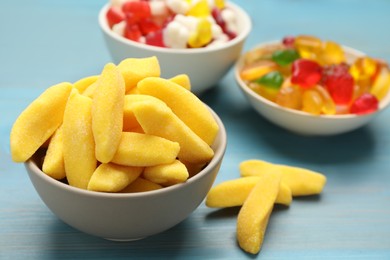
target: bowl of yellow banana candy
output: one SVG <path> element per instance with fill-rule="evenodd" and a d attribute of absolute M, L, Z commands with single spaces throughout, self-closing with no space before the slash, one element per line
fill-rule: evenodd
<path fill-rule="evenodd" d="M 242 56 L 236 65 L 235 72 L 236 81 L 252 107 L 260 114 L 273 123 L 292 132 L 304 135 L 331 135 L 345 133 L 356 129 L 366 124 L 370 121 L 388 106 L 390 102 L 390 70 L 388 65 L 385 61 L 373 58 L 355 49 L 330 41 L 323 40 L 309 35 L 287 36 L 280 41 L 267 42 L 259 45 Z"/>
<path fill-rule="evenodd" d="M 13 125 L 10 136 L 11 154 L 14 162 L 23 162 L 34 187 L 45 204 L 61 220 L 78 230 L 96 236 L 114 240 L 135 240 L 162 232 L 181 222 L 193 212 L 206 196 L 216 177 L 226 149 L 226 134 L 223 124 L 217 115 L 191 92 L 189 78 L 185 75 L 178 75 L 170 79 L 160 78 L 160 67 L 156 57 L 142 58 L 129 58 L 116 65 L 112 63 L 105 65 L 100 75 L 87 77 L 73 83 L 64 82 L 48 88 L 21 113 Z"/>

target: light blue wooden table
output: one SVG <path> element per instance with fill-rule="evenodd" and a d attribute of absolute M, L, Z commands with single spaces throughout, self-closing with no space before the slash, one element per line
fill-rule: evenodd
<path fill-rule="evenodd" d="M 16 164 L 11 161 L 9 149 L 9 132 L 14 121 L 20 112 L 47 87 L 62 81 L 75 81 L 82 77 L 99 73 L 103 65 L 110 60 L 97 23 L 97 13 L 106 1 L 46 0 L 0 1 L 0 259 L 115 259 L 119 258 L 214 259 L 248 259 L 253 257 L 242 252 L 236 244 L 235 231 L 237 209 L 217 211 L 208 208 L 203 204 L 185 221 L 165 233 L 139 241 L 122 243 L 108 241 L 81 233 L 63 223 L 50 212 L 39 198 L 28 178 L 22 164 Z M 228 133 L 228 148 L 216 183 L 238 177 L 238 165 L 241 161 L 255 158 L 273 162 L 305 167 L 324 173 L 329 180 L 322 196 L 296 199 L 289 208 L 276 207 L 272 213 L 262 250 L 257 257 L 264 259 L 390 259 L 390 110 L 381 114 L 369 125 L 351 133 L 332 137 L 312 138 L 293 135 L 269 123 L 252 110 L 235 84 L 232 71 L 216 87 L 200 97 L 222 117 Z M 275 40 L 289 34 L 311 34 L 357 48 L 371 55 L 390 61 L 390 1 L 337 0 L 268 0 L 254 1 L 235 1 L 249 12 L 253 19 L 254 28 L 245 46 L 246 50 L 263 41 Z"/>

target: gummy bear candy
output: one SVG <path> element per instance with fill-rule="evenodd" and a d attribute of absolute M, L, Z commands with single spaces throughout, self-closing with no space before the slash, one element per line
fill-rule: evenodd
<path fill-rule="evenodd" d="M 354 80 L 348 71 L 348 67 L 344 64 L 337 65 L 333 65 L 328 67 L 324 70 L 324 84 L 330 94 L 336 105 L 348 105 L 352 99 L 354 91 Z"/>
<path fill-rule="evenodd" d="M 293 48 L 295 43 L 295 37 L 293 36 L 287 36 L 283 38 L 282 41 L 283 45 L 288 48 Z"/>
<path fill-rule="evenodd" d="M 298 59 L 293 62 L 292 67 L 292 71 L 291 82 L 298 85 L 303 88 L 309 88 L 317 84 L 320 80 L 322 76 L 322 69 L 320 65 L 316 62 L 311 60 L 305 59 Z"/>
<path fill-rule="evenodd" d="M 294 45 L 297 50 L 302 58 L 312 59 L 316 59 L 317 55 L 321 52 L 322 46 L 322 42 L 319 38 L 312 36 L 304 35 L 300 35 L 295 38 Z"/>
<path fill-rule="evenodd" d="M 319 85 L 317 85 L 312 88 L 321 96 L 323 103 L 321 110 L 321 112 L 327 115 L 332 115 L 336 114 L 336 106 L 332 98 L 328 92 L 325 88 Z"/>
<path fill-rule="evenodd" d="M 339 44 L 336 43 L 331 41 L 328 41 L 323 43 L 322 50 L 321 54 L 319 55 L 319 59 L 322 65 L 340 64 L 341 63 L 345 62 L 345 57 L 344 52 L 342 48 Z"/>
<path fill-rule="evenodd" d="M 305 90 L 302 96 L 302 111 L 315 115 L 320 115 L 323 105 L 323 101 L 321 95 L 313 89 L 307 89 L 309 90 Z"/>
<path fill-rule="evenodd" d="M 374 75 L 377 70 L 377 62 L 373 59 L 369 57 L 362 57 L 355 60 L 355 61 L 351 66 L 349 71 L 352 76 L 357 84 L 363 87 L 367 87 L 371 85 L 371 79 Z"/>
<path fill-rule="evenodd" d="M 261 60 L 259 61 L 254 63 L 247 66 L 241 71 L 240 75 L 242 79 L 247 80 L 255 80 L 272 71 L 276 69 L 276 65 L 274 62 L 265 60 Z"/>
<path fill-rule="evenodd" d="M 146 35 L 150 33 L 158 30 L 162 28 L 150 18 L 147 18 L 145 19 L 140 20 L 138 24 L 141 31 L 143 35 Z"/>
<path fill-rule="evenodd" d="M 291 84 L 290 80 L 286 79 L 276 97 L 276 103 L 284 107 L 300 110 L 302 106 L 302 90 L 303 89 L 298 86 Z"/>
<path fill-rule="evenodd" d="M 379 71 L 375 79 L 372 87 L 370 93 L 377 97 L 378 100 L 382 100 L 390 90 L 390 72 L 388 68 L 389 67 L 382 66 Z"/>
<path fill-rule="evenodd" d="M 378 110 L 378 100 L 375 96 L 371 95 L 373 94 L 365 93 L 354 101 L 350 109 L 350 113 L 361 115 L 370 113 L 374 112 Z"/>
<path fill-rule="evenodd" d="M 276 50 L 272 55 L 272 60 L 281 66 L 286 66 L 290 64 L 294 61 L 299 58 L 299 55 L 297 51 L 293 49 L 287 49 L 283 50 Z"/>
<path fill-rule="evenodd" d="M 257 80 L 255 81 L 258 83 L 266 87 L 274 89 L 279 89 L 281 86 L 283 82 L 283 77 L 281 73 L 277 71 L 273 71 L 266 74 Z"/>

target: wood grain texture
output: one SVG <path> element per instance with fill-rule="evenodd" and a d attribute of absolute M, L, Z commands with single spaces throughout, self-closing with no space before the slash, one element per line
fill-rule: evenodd
<path fill-rule="evenodd" d="M 10 158 L 9 143 L 9 133 L 12 125 L 19 113 L 48 86 L 64 81 L 74 82 L 83 77 L 98 74 L 110 58 L 97 23 L 97 13 L 106 1 L 49 1 L 39 0 L 35 1 L 1 1 L 0 6 L 0 72 L 0 259 L 198 259 L 245 259 L 252 258 L 238 248 L 235 233 L 238 208 L 223 210 L 209 209 L 203 204 L 187 219 L 177 226 L 161 234 L 138 241 L 119 243 L 97 238 L 78 232 L 57 219 L 46 207 L 35 192 L 22 165 L 13 163 Z M 235 83 L 232 70 L 214 89 L 203 94 L 201 98 L 218 113 L 225 124 L 228 136 L 228 146 L 220 172 L 215 183 L 239 177 L 238 166 L 240 162 L 250 159 L 259 159 L 276 163 L 308 168 L 326 174 L 328 181 L 323 193 L 319 196 L 295 199 L 289 208 L 277 206 L 272 213 L 262 249 L 258 257 L 265 259 L 390 259 L 390 110 L 383 112 L 367 126 L 347 134 L 331 137 L 304 137 L 291 134 L 273 125 L 262 118 L 251 109 Z M 264 0 L 260 1 L 235 1 L 252 15 L 253 29 L 245 46 L 246 51 L 263 41 L 276 40 L 286 35 L 303 33 L 311 34 L 357 48 L 375 57 L 390 61 L 390 35 L 387 28 L 390 24 L 390 1 L 384 0 L 369 1 L 327 0 L 309 1 Z"/>

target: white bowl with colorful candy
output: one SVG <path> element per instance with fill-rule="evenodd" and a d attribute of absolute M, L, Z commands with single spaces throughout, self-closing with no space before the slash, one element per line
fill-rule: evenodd
<path fill-rule="evenodd" d="M 102 8 L 99 15 L 99 22 L 108 48 L 114 61 L 118 63 L 128 57 L 141 57 L 157 56 L 161 65 L 163 77 L 169 78 L 181 73 L 187 74 L 191 79 L 193 93 L 199 94 L 216 85 L 224 76 L 239 58 L 245 41 L 251 30 L 251 22 L 247 13 L 238 6 L 232 3 L 221 1 L 205 1 L 165 0 L 161 1 L 112 1 Z"/>
<path fill-rule="evenodd" d="M 186 88 L 188 84 L 179 85 L 177 79 L 160 79 L 158 62 L 155 57 L 140 59 L 127 59 L 117 66 L 111 63 L 107 64 L 99 76 L 90 76 L 73 83 L 64 82 L 48 88 L 23 111 L 16 120 L 11 130 L 10 143 L 12 159 L 16 162 L 24 162 L 30 178 L 38 194 L 51 211 L 67 224 L 85 233 L 113 240 L 131 240 L 153 235 L 169 229 L 189 216 L 200 204 L 213 184 L 220 167 L 226 147 L 226 134 L 223 124 L 217 115 Z M 130 88 L 133 90 L 130 95 L 125 92 Z"/>
<path fill-rule="evenodd" d="M 388 65 L 384 61 L 372 58 L 357 50 L 329 41 L 324 41 L 316 37 L 307 35 L 285 37 L 282 41 L 277 41 L 261 44 L 243 55 L 238 62 L 235 69 L 236 81 L 254 109 L 268 120 L 290 131 L 305 135 L 331 135 L 343 133 L 356 129 L 366 124 L 381 111 L 388 107 L 390 100 L 390 71 Z"/>

